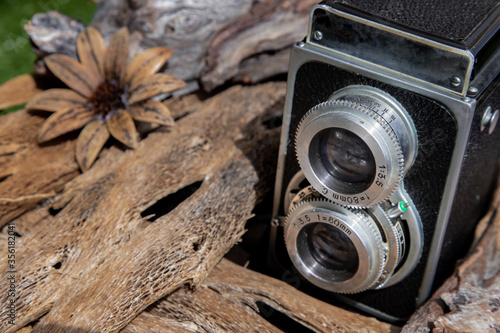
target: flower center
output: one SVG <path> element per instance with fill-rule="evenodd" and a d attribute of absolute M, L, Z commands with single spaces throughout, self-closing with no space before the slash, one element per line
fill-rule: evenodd
<path fill-rule="evenodd" d="M 94 93 L 89 97 L 88 101 L 96 114 L 97 114 L 99 118 L 106 120 L 120 109 L 127 109 L 126 93 L 124 88 L 120 87 L 119 83 L 115 80 L 105 80 L 99 85 Z"/>

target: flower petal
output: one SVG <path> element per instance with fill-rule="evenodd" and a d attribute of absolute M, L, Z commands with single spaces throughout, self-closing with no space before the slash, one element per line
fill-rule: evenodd
<path fill-rule="evenodd" d="M 42 110 L 51 111 L 55 112 L 64 110 L 74 106 L 81 105 L 85 104 L 86 100 L 84 97 L 77 93 L 72 90 L 66 89 L 51 89 L 42 92 L 36 95 L 30 99 L 26 107 L 26 110 Z"/>
<path fill-rule="evenodd" d="M 123 110 L 119 110 L 117 114 L 109 118 L 106 124 L 109 131 L 112 136 L 124 144 L 132 148 L 136 148 L 138 141 L 138 135 L 133 121 L 127 111 Z"/>
<path fill-rule="evenodd" d="M 54 113 L 45 121 L 40 129 L 38 139 L 39 143 L 45 142 L 68 132 L 81 128 L 95 117 L 95 113 L 90 109 L 82 105 L 78 105 L 71 108 Z"/>
<path fill-rule="evenodd" d="M 0 85 L 0 109 L 3 109 L 18 105 L 25 104 L 31 97 L 35 95 L 41 91 L 38 87 L 34 76 L 30 74 L 25 74 L 16 77 Z"/>
<path fill-rule="evenodd" d="M 128 58 L 129 33 L 127 28 L 123 27 L 113 34 L 113 35 L 110 39 L 106 52 L 104 60 L 104 68 L 105 78 L 109 80 L 117 80 L 123 83 L 126 76 L 126 69 Z"/>
<path fill-rule="evenodd" d="M 84 96 L 89 97 L 97 88 L 100 82 L 100 78 L 90 71 L 84 66 L 74 59 L 66 55 L 60 54 L 54 54 L 45 58 L 45 62 L 49 69 L 62 81 L 69 87 Z"/>
<path fill-rule="evenodd" d="M 79 34 L 77 41 L 77 47 L 79 58 L 81 63 L 88 68 L 91 72 L 96 73 L 101 76 L 103 76 L 104 70 L 104 56 L 106 48 L 104 41 L 101 35 L 98 30 L 92 27 L 87 27 L 84 31 Z"/>
<path fill-rule="evenodd" d="M 140 80 L 149 75 L 156 73 L 165 63 L 169 59 L 173 52 L 171 49 L 163 47 L 156 47 L 147 50 L 141 53 L 135 57 L 129 64 L 127 68 L 127 74 L 126 81 L 129 86 L 140 81 Z"/>
<path fill-rule="evenodd" d="M 92 121 L 85 126 L 78 137 L 76 147 L 76 159 L 82 171 L 88 170 L 92 165 L 110 136 L 109 132 L 104 122 L 95 120 L 97 121 Z"/>
<path fill-rule="evenodd" d="M 168 126 L 174 125 L 174 121 L 169 109 L 162 103 L 158 101 L 154 100 L 148 100 L 147 102 L 130 106 L 129 108 L 129 112 L 133 119 L 140 121 L 148 122 Z"/>
<path fill-rule="evenodd" d="M 132 104 L 149 98 L 163 93 L 169 92 L 185 87 L 186 83 L 180 79 L 171 75 L 165 74 L 154 74 L 156 75 L 149 76 L 140 81 L 137 85 L 132 87 L 129 91 L 130 98 L 128 103 Z"/>

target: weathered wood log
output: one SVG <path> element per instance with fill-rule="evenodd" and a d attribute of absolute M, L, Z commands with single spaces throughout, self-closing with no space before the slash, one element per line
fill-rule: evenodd
<path fill-rule="evenodd" d="M 302 325 L 315 332 L 398 332 L 399 328 L 361 315 L 328 305 L 298 291 L 286 283 L 249 270 L 223 259 L 195 292 L 187 289 L 181 289 L 156 303 L 146 311 L 142 313 L 122 331 L 125 333 L 172 332 L 283 332 L 266 319 L 275 312 L 280 312 L 295 321 L 298 331 Z"/>
<path fill-rule="evenodd" d="M 406 333 L 422 332 L 432 332 L 436 333 L 447 332 L 451 333 L 466 332 L 487 332 L 496 333 L 500 331 L 500 218 L 499 210 L 500 206 L 500 186 L 499 186 L 489 213 L 483 219 L 478 226 L 476 234 L 477 241 L 470 253 L 458 267 L 452 276 L 440 287 L 426 304 L 416 311 L 402 331 Z"/>
<path fill-rule="evenodd" d="M 28 210 L 43 200 L 54 196 L 63 186 L 66 182 L 79 174 L 78 167 L 73 157 L 75 148 L 74 142 L 70 140 L 58 145 L 48 145 L 40 146 L 37 142 L 37 132 L 45 118 L 22 111 L 18 111 L 1 117 L 0 126 L 0 226 L 4 224 Z"/>
<path fill-rule="evenodd" d="M 1 117 L 0 126 L 0 226 L 1 226 L 34 207 L 39 203 L 61 191 L 65 183 L 80 174 L 74 156 L 75 144 L 73 140 L 68 140 L 58 144 L 39 145 L 37 141 L 37 133 L 45 118 L 38 115 L 31 114 L 25 111 L 19 111 Z M 200 105 L 200 100 L 195 94 L 183 97 L 171 99 L 164 102 L 172 112 L 173 117 L 177 119 L 196 110 Z M 146 124 L 138 125 L 138 130 L 145 135 L 154 128 Z M 62 139 L 74 138 L 74 135 L 69 135 Z"/>
<path fill-rule="evenodd" d="M 0 85 L 0 110 L 19 105 L 26 103 L 27 100 L 41 91 L 37 85 L 36 78 L 32 75 L 27 74 L 14 78 L 10 80 L 5 84 Z M 3 96 L 8 96 L 8 99 L 4 99 Z"/>
<path fill-rule="evenodd" d="M 267 66 L 268 59 L 259 56 L 266 53 L 274 53 L 286 50 L 284 54 L 289 54 L 288 49 L 290 45 L 304 38 L 307 32 L 307 24 L 311 8 L 318 2 L 314 0 L 299 1 L 295 0 L 278 1 L 274 0 L 261 0 L 253 2 L 250 12 L 218 32 L 208 49 L 206 56 L 206 63 L 201 73 L 201 80 L 203 87 L 207 90 L 211 90 L 226 81 L 240 74 L 242 63 L 245 59 L 245 71 L 248 71 L 249 67 L 253 65 L 251 72 L 260 75 L 257 79 L 265 78 L 277 74 L 277 68 L 284 69 L 283 74 L 287 71 L 288 57 L 273 57 L 273 66 Z M 249 75 L 248 77 L 251 81 L 257 75 Z M 279 60 L 282 66 L 275 66 Z M 249 62 L 248 59 L 255 59 L 255 62 Z"/>
<path fill-rule="evenodd" d="M 166 46 L 176 50 L 164 71 L 186 81 L 200 81 L 204 89 L 209 91 L 232 79 L 256 82 L 286 72 L 288 67 L 288 50 L 291 45 L 304 37 L 307 32 L 307 23 L 310 10 L 317 0 L 287 0 L 283 1 L 273 0 L 212 0 L 203 2 L 151 0 L 142 1 L 111 0 L 99 2 L 94 18 L 91 24 L 101 32 L 106 40 L 119 28 L 127 25 L 131 34 L 129 56 L 133 56 L 149 48 L 156 46 Z M 38 14 L 26 28 L 40 56 L 44 56 L 57 51 L 76 57 L 75 44 L 73 40 L 82 28 L 79 23 L 57 13 Z M 38 66 L 38 70 L 44 74 L 45 68 Z M 280 56 L 267 56 L 278 52 Z"/>
<path fill-rule="evenodd" d="M 51 214 L 40 212 L 50 207 L 40 207 L 36 213 L 28 214 L 38 220 L 16 243 L 18 249 L 16 258 L 19 294 L 16 294 L 17 316 L 14 326 L 9 325 L 6 311 L 1 313 L 1 329 L 10 332 L 46 314 L 34 327 L 34 332 L 63 332 L 67 329 L 98 332 L 119 330 L 150 304 L 186 283 L 196 287 L 220 259 L 243 234 L 244 225 L 263 190 L 272 187 L 273 169 L 269 168 L 268 159 L 274 160 L 278 137 L 277 129 L 268 132 L 261 123 L 264 113 L 281 110 L 284 91 L 283 83 L 244 89 L 237 87 L 208 101 L 195 113 L 180 120 L 171 131 L 156 131 L 143 140 L 136 151 L 111 148 L 99 159 L 91 170 L 69 182 L 56 200 Z M 148 209 L 161 199 L 186 187 L 195 193 L 168 213 Z M 6 304 L 7 286 L 2 284 L 2 303 Z M 6 263 L 2 262 L 3 271 L 8 271 Z M 26 223 L 19 219 L 14 224 Z"/>
<path fill-rule="evenodd" d="M 47 69 L 43 61 L 44 56 L 56 53 L 61 54 L 65 54 L 76 58 L 76 39 L 78 35 L 85 27 L 83 23 L 75 19 L 71 18 L 56 11 L 48 11 L 50 12 L 35 14 L 30 21 L 24 28 L 30 37 L 33 47 L 33 51 L 39 57 L 35 62 L 35 69 L 37 74 L 47 75 Z"/>
<path fill-rule="evenodd" d="M 195 112 L 183 118 L 170 130 L 157 130 L 144 139 L 137 150 L 109 149 L 101 156 L 92 169 L 68 182 L 60 194 L 19 217 L 10 224 L 22 237 L 16 239 L 16 316 L 14 325 L 9 324 L 9 312 L 2 307 L 0 331 L 13 332 L 34 321 L 32 332 L 115 332 L 123 328 L 151 304 L 176 290 L 171 296 L 159 303 L 182 309 L 184 300 L 192 299 L 193 304 L 203 304 L 203 300 L 192 296 L 197 294 L 181 288 L 186 285 L 196 289 L 222 257 L 243 234 L 245 224 L 261 195 L 272 188 L 280 128 L 266 129 L 265 119 L 281 113 L 284 94 L 284 83 L 278 83 L 246 88 L 235 87 L 197 106 Z M 248 292 L 257 296 L 260 281 L 266 281 L 251 307 L 242 306 L 252 298 L 242 293 L 233 307 L 249 315 L 246 319 L 249 325 L 256 314 L 255 302 L 268 302 L 263 295 L 275 300 L 270 304 L 310 327 L 321 327 L 323 319 L 338 313 L 343 314 L 325 322 L 327 329 L 336 325 L 354 333 L 358 327 L 377 327 L 384 331 L 393 329 L 388 325 L 334 308 L 306 296 L 283 283 L 223 262 L 220 269 L 202 290 L 216 290 L 226 297 L 221 302 L 229 302 L 230 294 L 238 292 L 241 278 L 245 279 Z M 198 98 L 186 97 L 176 99 L 175 105 L 186 105 L 187 112 L 192 111 L 192 106 L 184 103 Z M 8 285 L 1 284 L 1 304 L 9 302 Z M 54 147 L 72 145 L 71 141 L 54 143 Z M 174 327 L 181 327 L 180 318 L 173 317 Z M 3 260 L 1 264 L 4 273 L 10 270 Z M 226 269 L 240 272 L 231 278 Z M 277 331 L 263 320 L 262 325 L 272 331 Z M 6 258 L 6 247 L 1 247 L 0 255 Z M 280 294 L 284 291 L 291 294 L 289 299 Z M 139 322 L 152 313 L 138 316 Z M 297 303 L 288 303 L 293 299 L 305 299 Z M 5 228 L 1 240 L 6 242 Z"/>
<path fill-rule="evenodd" d="M 25 27 L 26 32 L 30 35 L 30 37 L 35 43 L 35 51 L 39 56 L 43 56 L 56 53 L 69 55 L 76 58 L 76 39 L 79 33 L 83 31 L 85 27 L 83 23 L 77 20 L 71 18 L 56 11 L 50 11 L 45 14 L 35 14 L 30 21 Z"/>

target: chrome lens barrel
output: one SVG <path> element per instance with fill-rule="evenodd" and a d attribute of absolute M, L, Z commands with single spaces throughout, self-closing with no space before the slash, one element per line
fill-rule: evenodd
<path fill-rule="evenodd" d="M 420 258 L 423 239 L 421 220 L 411 200 L 403 189 L 399 188 L 391 198 L 382 204 L 363 209 L 356 209 L 342 206 L 320 197 L 310 186 L 301 190 L 290 203 L 290 210 L 285 222 L 284 233 L 286 247 L 293 264 L 306 279 L 320 288 L 337 293 L 358 293 L 368 289 L 379 289 L 399 282 L 411 273 Z M 398 209 L 404 207 L 404 211 Z"/>
<path fill-rule="evenodd" d="M 335 92 L 329 101 L 319 104 L 313 108 L 302 118 L 296 133 L 295 144 L 298 161 L 306 177 L 316 190 L 328 199 L 340 204 L 355 207 L 366 207 L 378 204 L 388 199 L 397 188 L 405 172 L 413 163 L 417 149 L 417 137 L 413 123 L 406 111 L 394 98 L 378 89 L 367 86 L 351 86 Z"/>
<path fill-rule="evenodd" d="M 386 257 L 381 235 L 376 225 L 362 214 L 358 214 L 324 199 L 312 199 L 303 202 L 295 207 L 289 214 L 285 226 L 285 241 L 288 253 L 294 265 L 305 278 L 315 285 L 327 290 L 339 293 L 356 293 L 368 289 L 377 283 L 382 275 Z"/>

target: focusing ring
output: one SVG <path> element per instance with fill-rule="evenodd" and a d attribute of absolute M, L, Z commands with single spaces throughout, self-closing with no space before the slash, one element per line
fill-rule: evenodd
<path fill-rule="evenodd" d="M 284 233 L 286 247 L 293 264 L 306 279 L 318 287 L 334 292 L 347 294 L 356 293 L 369 289 L 379 283 L 384 269 L 387 250 L 382 241 L 381 234 L 374 221 L 368 218 L 364 214 L 336 204 L 328 200 L 322 198 L 305 200 L 294 207 L 289 213 L 286 219 Z M 322 265 L 318 259 L 314 257 L 315 248 L 311 248 L 310 238 L 314 235 L 314 228 L 320 224 L 324 227 L 333 230 L 343 238 L 342 242 L 352 244 L 351 249 L 355 249 L 358 262 L 356 269 L 352 268 L 346 272 L 341 269 L 331 269 Z"/>
<path fill-rule="evenodd" d="M 409 169 L 414 160 L 417 148 L 417 136 L 412 120 L 404 108 L 394 98 L 380 90 L 369 86 L 351 86 L 340 90 L 333 95 L 331 100 L 318 104 L 306 113 L 298 125 L 295 137 L 295 146 L 298 161 L 305 176 L 317 191 L 334 202 L 351 207 L 363 208 L 379 204 L 388 199 L 393 194 L 400 183 L 405 171 Z"/>
<path fill-rule="evenodd" d="M 400 183 L 404 169 L 404 158 L 398 141 L 391 128 L 378 114 L 364 106 L 347 101 L 337 100 L 322 103 L 316 106 L 305 115 L 299 125 L 297 130 L 295 142 L 297 157 L 300 165 L 306 177 L 319 193 L 334 202 L 352 207 L 366 207 L 378 204 L 388 199 Z M 364 141 L 373 155 L 375 169 L 373 178 L 366 187 L 358 188 L 355 184 L 341 181 L 332 175 L 325 167 L 323 162 L 320 158 L 320 137 L 323 130 L 328 130 L 334 128 L 346 129 Z"/>

